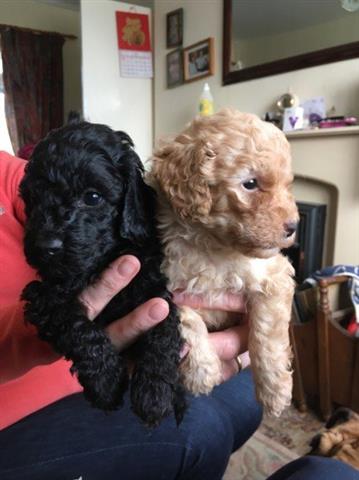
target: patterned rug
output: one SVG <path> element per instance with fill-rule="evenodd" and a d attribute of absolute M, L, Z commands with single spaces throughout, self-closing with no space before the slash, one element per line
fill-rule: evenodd
<path fill-rule="evenodd" d="M 223 480 L 262 480 L 267 479 L 270 474 L 274 472 L 287 463 L 299 457 L 297 454 L 262 434 L 260 431 L 257 431 L 249 441 L 240 449 L 232 455 Z"/>
<path fill-rule="evenodd" d="M 279 419 L 275 418 L 270 418 L 264 419 L 259 429 L 245 445 L 231 456 L 229 464 L 223 480 L 263 480 L 287 463 L 307 453 L 309 449 L 308 444 L 312 437 L 321 429 L 323 425 L 312 412 L 301 413 L 293 407 L 288 408 Z"/>
<path fill-rule="evenodd" d="M 289 449 L 301 456 L 309 452 L 309 443 L 313 436 L 323 428 L 324 424 L 312 411 L 300 412 L 293 406 L 284 411 L 280 418 L 266 418 L 262 423 L 259 429 L 265 436 L 279 443 Z"/>

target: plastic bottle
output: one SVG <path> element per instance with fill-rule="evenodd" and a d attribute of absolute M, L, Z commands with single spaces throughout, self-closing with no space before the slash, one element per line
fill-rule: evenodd
<path fill-rule="evenodd" d="M 213 97 L 210 91 L 209 83 L 205 83 L 199 100 L 199 114 L 202 116 L 208 116 L 214 113 L 214 106 Z"/>

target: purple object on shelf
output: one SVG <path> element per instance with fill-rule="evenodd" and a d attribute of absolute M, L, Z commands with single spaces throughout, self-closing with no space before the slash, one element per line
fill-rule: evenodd
<path fill-rule="evenodd" d="M 309 116 L 309 123 L 312 124 L 318 124 L 322 119 L 322 118 L 319 114 L 315 113 L 311 113 Z"/>
<path fill-rule="evenodd" d="M 333 128 L 338 127 L 353 126 L 358 124 L 358 119 L 355 117 L 345 117 L 339 118 L 341 117 L 337 118 L 330 118 L 324 119 L 319 122 L 319 128 Z"/>

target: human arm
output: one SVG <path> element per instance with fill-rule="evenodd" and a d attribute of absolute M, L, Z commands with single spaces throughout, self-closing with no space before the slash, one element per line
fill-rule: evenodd
<path fill-rule="evenodd" d="M 20 301 L 0 308 L 0 383 L 4 383 L 19 377 L 36 366 L 51 363 L 59 358 L 47 343 L 40 340 L 37 336 L 36 329 L 31 325 L 25 325 L 23 311 L 24 304 Z"/>

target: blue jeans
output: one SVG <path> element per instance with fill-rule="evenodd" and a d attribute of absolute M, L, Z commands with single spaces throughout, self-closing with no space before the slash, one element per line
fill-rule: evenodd
<path fill-rule="evenodd" d="M 359 472 L 350 466 L 334 459 L 321 457 L 307 456 L 298 459 L 286 465 L 271 476 L 270 476 L 268 480 L 359 480 Z"/>
<path fill-rule="evenodd" d="M 255 399 L 254 388 L 251 373 L 248 368 L 215 389 L 210 396 L 203 396 L 190 399 L 190 406 L 181 425 L 177 427 L 173 418 L 166 418 L 159 427 L 151 430 L 144 427 L 131 412 L 127 396 L 123 407 L 118 411 L 106 414 L 89 406 L 81 394 L 72 395 L 33 414 L 0 432 L 0 480 L 73 480 L 82 477 L 82 480 L 220 480 L 227 465 L 230 454 L 244 443 L 256 430 L 261 420 L 262 412 Z"/>

